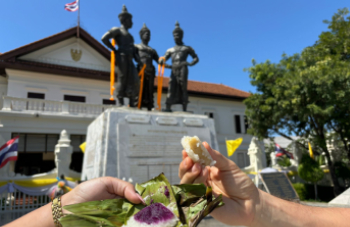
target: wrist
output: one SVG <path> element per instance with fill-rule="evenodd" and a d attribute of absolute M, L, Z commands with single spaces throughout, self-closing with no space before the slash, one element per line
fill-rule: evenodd
<path fill-rule="evenodd" d="M 61 197 L 61 202 L 62 210 L 64 206 L 73 204 L 75 203 L 73 197 L 74 199 L 73 193 L 75 192 L 71 191 L 67 193 L 62 196 Z M 64 210 L 65 212 L 63 213 L 67 213 L 69 211 Z"/>
<path fill-rule="evenodd" d="M 266 199 L 266 197 L 270 194 L 268 194 L 264 192 L 259 189 L 258 190 L 258 197 L 256 200 L 256 202 L 254 210 L 254 216 L 251 224 L 250 227 L 252 227 L 263 226 L 261 225 L 263 221 L 262 218 L 267 218 L 265 217 L 264 217 L 263 213 L 267 197 Z"/>

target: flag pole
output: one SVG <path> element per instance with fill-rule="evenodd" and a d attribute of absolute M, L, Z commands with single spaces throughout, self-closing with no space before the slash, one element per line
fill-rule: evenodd
<path fill-rule="evenodd" d="M 81 37 L 80 36 L 79 32 L 80 22 L 80 1 L 78 0 L 78 11 L 77 26 L 77 38 Z"/>

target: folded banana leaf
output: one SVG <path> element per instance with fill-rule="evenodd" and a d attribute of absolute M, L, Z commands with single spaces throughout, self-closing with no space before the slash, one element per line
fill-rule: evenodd
<path fill-rule="evenodd" d="M 216 198 L 212 195 L 211 187 L 206 187 L 202 184 L 193 184 L 171 185 L 163 173 L 158 176 L 142 184 L 136 184 L 135 188 L 137 193 L 139 193 L 144 200 L 146 205 L 138 204 L 133 204 L 125 199 L 115 199 L 96 201 L 69 205 L 62 208 L 73 213 L 66 215 L 59 220 L 63 227 L 79 226 L 96 227 L 105 226 L 130 227 L 139 226 L 162 227 L 197 227 L 201 220 L 216 208 L 222 206 L 223 204 L 221 195 Z"/>

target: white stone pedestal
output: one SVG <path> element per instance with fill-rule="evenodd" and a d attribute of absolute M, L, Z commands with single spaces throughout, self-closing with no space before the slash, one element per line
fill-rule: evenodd
<path fill-rule="evenodd" d="M 186 135 L 192 136 L 196 135 L 203 141 L 207 141 L 213 148 L 218 150 L 218 146 L 214 124 L 213 120 L 204 115 L 196 115 L 180 112 L 176 113 L 150 112 L 137 110 L 129 108 L 115 108 L 107 110 L 94 120 L 88 127 L 82 175 L 81 179 L 84 180 L 105 176 L 113 176 L 122 179 L 132 179 L 133 182 L 141 183 L 163 172 L 171 183 L 179 183 L 178 172 L 178 166 L 182 159 L 182 147 L 180 143 L 181 138 Z"/>

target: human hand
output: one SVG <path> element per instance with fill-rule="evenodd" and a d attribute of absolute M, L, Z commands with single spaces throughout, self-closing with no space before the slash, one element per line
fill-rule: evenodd
<path fill-rule="evenodd" d="M 228 225 L 240 225 L 251 226 L 260 204 L 260 195 L 259 191 L 255 186 L 250 178 L 232 161 L 226 158 L 219 152 L 212 149 L 205 141 L 203 144 L 216 162 L 215 166 L 202 168 L 198 163 L 195 163 L 187 156 L 187 152 L 183 151 L 183 160 L 180 164 L 179 169 L 180 184 L 199 183 L 203 183 L 208 186 L 212 186 L 213 193 L 217 196 L 222 193 L 225 205 L 213 211 L 211 214 L 214 218 Z"/>
<path fill-rule="evenodd" d="M 103 177 L 84 182 L 80 184 L 68 193 L 62 196 L 61 201 L 63 206 L 71 204 L 81 203 L 91 201 L 110 199 L 112 199 L 120 197 L 124 197 L 128 200 L 133 203 L 138 204 L 142 202 L 141 196 L 136 193 L 133 185 L 132 184 L 113 177 Z"/>

